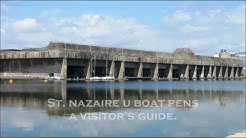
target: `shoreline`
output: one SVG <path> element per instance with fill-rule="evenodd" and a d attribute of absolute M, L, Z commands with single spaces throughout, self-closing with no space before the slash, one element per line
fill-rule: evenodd
<path fill-rule="evenodd" d="M 244 131 L 233 134 L 227 136 L 224 138 L 236 138 L 240 137 L 245 138 L 246 136 L 246 130 L 244 130 Z"/>
<path fill-rule="evenodd" d="M 28 76 L 6 76 L 2 75 L 1 77 L 0 75 L 0 80 L 7 80 L 11 79 L 18 80 L 46 80 L 47 78 L 47 76 L 30 76 L 32 75 Z M 237 78 L 229 78 L 223 79 L 225 78 L 221 79 L 217 78 L 216 79 L 212 78 L 206 79 L 208 78 L 202 79 L 179 79 L 182 80 L 239 80 L 246 79 L 246 76 L 241 76 Z M 69 78 L 67 79 L 61 79 L 59 80 L 75 81 L 88 81 L 87 79 L 83 78 Z M 161 78 L 155 79 L 149 78 L 151 79 L 147 79 L 150 80 L 164 81 L 169 80 L 179 80 L 178 78 L 174 78 L 170 79 L 166 78 Z M 142 77 L 144 78 L 127 78 L 127 77 L 124 79 L 122 80 L 147 80 L 146 78 Z M 117 80 L 121 80 L 119 79 L 114 79 Z"/>

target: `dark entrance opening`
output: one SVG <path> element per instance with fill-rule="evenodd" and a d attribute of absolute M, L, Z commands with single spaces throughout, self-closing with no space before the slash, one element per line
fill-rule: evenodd
<path fill-rule="evenodd" d="M 218 78 L 220 70 L 220 66 L 216 66 L 216 78 Z"/>
<path fill-rule="evenodd" d="M 226 68 L 228 67 L 223 66 L 222 69 L 222 77 L 225 77 L 226 72 Z"/>
<path fill-rule="evenodd" d="M 67 69 L 67 77 L 70 78 L 84 78 L 85 76 L 85 67 L 81 66 L 68 66 Z"/>
<path fill-rule="evenodd" d="M 204 76 L 206 79 L 209 72 L 209 68 L 211 68 L 209 66 L 205 66 L 204 69 Z M 211 74 L 210 73 L 210 75 L 211 75 Z"/>
<path fill-rule="evenodd" d="M 165 69 L 159 69 L 159 70 L 158 74 L 159 73 L 158 77 L 161 78 L 166 78 L 167 77 Z"/>
<path fill-rule="evenodd" d="M 239 67 L 241 68 L 237 68 L 239 69 L 238 74 L 240 76 L 242 76 L 242 72 L 243 68 Z"/>
<path fill-rule="evenodd" d="M 179 69 L 173 69 L 173 78 L 181 79 L 180 78 L 181 73 L 180 73 Z"/>
<path fill-rule="evenodd" d="M 96 69 L 94 70 L 92 70 L 92 76 L 103 77 L 101 76 L 106 76 L 106 68 L 104 67 L 96 67 Z"/>
<path fill-rule="evenodd" d="M 189 79 L 192 79 L 194 73 L 194 69 L 192 67 L 192 70 L 189 70 Z"/>
<path fill-rule="evenodd" d="M 151 69 L 147 68 L 144 68 L 143 71 L 143 77 L 151 77 Z"/>
<path fill-rule="evenodd" d="M 186 66 L 184 65 L 179 65 L 177 69 L 173 69 L 173 78 L 176 79 L 182 79 L 180 78 L 182 73 L 183 77 L 184 76 L 186 68 Z"/>
<path fill-rule="evenodd" d="M 200 76 L 201 78 L 202 70 L 202 66 L 197 66 L 197 79 L 201 79 Z"/>
<path fill-rule="evenodd" d="M 136 69 L 134 68 L 125 68 L 125 76 L 128 77 L 136 77 Z"/>
<path fill-rule="evenodd" d="M 54 77 L 54 73 L 49 73 L 49 77 Z"/>
<path fill-rule="evenodd" d="M 234 67 L 234 78 L 236 75 L 237 68 L 235 67 Z"/>
<path fill-rule="evenodd" d="M 230 67 L 228 67 L 228 77 L 230 77 L 232 68 Z"/>

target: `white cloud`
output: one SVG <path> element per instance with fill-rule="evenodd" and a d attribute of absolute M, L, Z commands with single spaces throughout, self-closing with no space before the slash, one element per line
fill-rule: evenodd
<path fill-rule="evenodd" d="M 210 55 L 222 48 L 226 47 L 228 52 L 237 52 L 246 48 L 240 45 L 245 42 L 245 22 L 240 21 L 245 20 L 245 16 L 241 11 L 246 8 L 242 5 L 231 10 L 221 9 L 199 10 L 191 12 L 183 11 L 175 11 L 171 13 L 165 12 L 163 27 L 154 27 L 139 21 L 134 17 L 104 15 L 102 14 L 84 14 L 72 17 L 61 17 L 56 14 L 61 11 L 57 9 L 53 10 L 58 12 L 56 12 L 42 11 L 37 18 L 27 18 L 20 20 L 1 20 L 2 25 L 1 32 L 1 37 L 2 39 L 1 44 L 2 48 L 21 48 L 31 46 L 45 46 L 51 41 L 60 41 L 72 43 L 88 44 L 104 46 L 108 46 L 126 48 L 148 50 L 170 52 L 174 51 L 178 47 L 186 46 L 192 49 L 196 53 L 206 55 Z M 239 21 L 234 20 L 234 22 L 228 21 L 233 18 L 238 19 L 235 17 L 241 17 Z M 55 13 L 51 16 L 48 16 L 47 12 Z M 241 23 L 236 25 L 233 23 Z"/>
<path fill-rule="evenodd" d="M 182 31 L 187 33 L 202 32 L 207 31 L 210 29 L 206 26 L 195 26 L 188 24 L 187 24 L 182 27 L 181 28 Z"/>
<path fill-rule="evenodd" d="M 63 18 L 54 17 L 52 18 L 47 18 L 46 20 L 28 18 L 12 22 L 10 21 L 5 21 L 2 29 L 6 30 L 6 29 L 10 30 L 7 36 L 1 36 L 3 41 L 2 40 L 1 45 L 7 48 L 18 48 L 22 47 L 41 45 L 39 46 L 47 45 L 51 41 L 60 41 L 74 43 L 89 44 L 105 46 L 110 46 L 128 48 L 150 50 L 158 50 L 159 43 L 163 43 L 164 39 L 160 37 L 157 30 L 147 25 L 140 22 L 132 17 L 111 16 L 98 14 L 83 14 L 77 17 Z M 13 36 L 15 39 L 13 42 Z"/>
<path fill-rule="evenodd" d="M 7 32 L 5 30 L 1 28 L 1 34 L 5 34 Z"/>
<path fill-rule="evenodd" d="M 16 21 L 13 23 L 12 24 L 13 30 L 14 30 L 21 33 L 27 31 L 31 31 L 29 30 L 37 29 L 35 28 L 39 25 L 38 24 L 35 19 L 28 18 L 24 18 L 26 19 Z"/>
<path fill-rule="evenodd" d="M 190 16 L 191 15 L 183 11 L 176 11 L 170 16 L 165 16 L 164 18 L 164 22 L 171 23 L 183 22 L 191 20 L 193 18 Z"/>
<path fill-rule="evenodd" d="M 189 14 L 182 11 L 176 11 L 173 16 L 174 19 L 178 21 L 187 21 L 191 20 L 191 16 Z"/>
<path fill-rule="evenodd" d="M 54 9 L 46 10 L 41 11 L 39 15 L 40 18 L 51 18 L 49 17 L 56 16 L 59 12 L 60 14 L 61 10 L 57 8 Z"/>
<path fill-rule="evenodd" d="M 97 14 L 84 14 L 78 17 L 68 18 L 64 18 L 56 20 L 55 25 L 51 28 L 56 28 L 60 30 L 56 33 L 59 33 L 60 39 L 68 42 L 81 43 L 92 44 L 97 45 L 112 46 L 128 48 L 142 48 L 145 46 L 147 50 L 150 42 L 159 38 L 156 33 L 155 29 L 142 23 L 131 17 L 122 17 L 112 16 Z M 67 34 L 72 34 L 74 37 L 67 37 Z"/>
<path fill-rule="evenodd" d="M 182 46 L 190 47 L 196 54 L 211 55 L 215 52 L 218 52 L 222 48 L 226 48 L 228 52 L 235 53 L 233 52 L 245 51 L 245 46 L 242 46 L 242 43 L 245 43 L 245 13 L 242 11 L 245 11 L 245 5 L 241 5 L 237 7 L 230 9 L 218 9 L 202 10 L 198 10 L 193 12 L 189 12 L 186 14 L 190 15 L 191 20 L 184 22 L 178 22 L 171 24 L 164 22 L 164 31 L 172 33 L 171 41 L 174 42 L 175 48 Z"/>

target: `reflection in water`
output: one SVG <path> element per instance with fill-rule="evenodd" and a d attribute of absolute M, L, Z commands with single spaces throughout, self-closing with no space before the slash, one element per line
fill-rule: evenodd
<path fill-rule="evenodd" d="M 102 82 L 84 83 L 80 82 L 74 83 L 69 83 L 61 81 L 47 82 L 47 83 L 36 81 L 16 81 L 12 84 L 8 84 L 8 82 L 2 81 L 0 88 L 2 110 L 1 115 L 6 116 L 1 118 L 1 126 L 7 130 L 0 130 L 7 136 L 12 136 L 6 127 L 11 125 L 11 121 L 17 129 L 19 127 L 34 131 L 36 126 L 54 125 L 56 131 L 44 136 L 51 136 L 62 135 L 55 132 L 62 131 L 67 132 L 61 136 L 71 136 L 72 132 L 76 136 L 141 136 L 144 129 L 146 133 L 144 136 L 209 136 L 224 136 L 228 134 L 245 128 L 243 122 L 245 113 L 245 91 L 243 85 L 244 81 L 197 81 L 177 82 L 173 81 L 169 82 L 135 81 L 121 82 Z M 72 122 L 67 119 L 67 115 L 91 112 L 120 112 L 125 110 L 135 112 L 165 112 L 167 111 L 175 113 L 178 120 L 170 123 L 161 123 L 161 121 L 139 121 L 135 120 L 131 121 L 96 121 L 92 122 L 85 120 L 83 122 Z M 134 100 L 148 101 L 169 100 L 183 100 L 187 101 L 198 100 L 199 106 L 197 107 L 188 106 L 176 107 L 168 107 L 166 102 L 164 102 L 164 107 L 137 108 L 132 104 Z M 90 100 L 94 101 L 111 100 L 120 100 L 120 108 L 114 107 L 68 107 L 69 100 Z M 47 101 L 50 98 L 62 100 L 62 104 L 67 105 L 64 107 L 60 106 L 48 107 Z M 20 113 L 20 116 L 15 116 L 14 121 L 9 119 L 8 113 L 12 113 L 17 111 Z M 130 107 L 126 108 L 122 106 L 123 99 L 131 101 Z M 51 117 L 58 117 L 47 122 L 43 114 L 37 111 L 41 111 Z M 29 120 L 30 113 L 44 122 L 40 122 L 35 119 Z M 119 133 L 119 131 L 127 129 L 126 133 Z M 66 124 L 63 128 L 57 128 L 56 125 L 60 126 Z M 152 124 L 154 130 L 150 131 L 149 128 Z M 208 132 L 212 125 L 214 130 Z M 80 125 L 85 123 L 85 127 Z M 105 126 L 110 130 L 105 130 Z M 160 131 L 158 127 L 164 129 Z M 216 121 L 221 124 L 215 124 Z M 108 125 L 103 126 L 106 122 Z M 80 132 L 74 133 L 75 130 Z M 29 109 L 24 111 L 21 109 Z M 28 111 L 28 115 L 24 113 Z M 44 132 L 46 128 L 42 128 Z M 226 123 L 221 123 L 226 120 Z M 116 125 L 120 123 L 123 125 Z M 84 128 L 78 130 L 78 128 Z M 196 130 L 195 132 L 190 130 Z"/>
<path fill-rule="evenodd" d="M 67 87 L 66 82 L 55 82 L 55 85 L 45 85 L 29 87 L 25 85 L 18 86 L 14 87 L 4 86 L 1 87 L 1 105 L 6 106 L 19 106 L 27 108 L 32 108 L 45 110 L 51 115 L 60 115 L 73 113 L 88 112 L 95 112 L 106 111 L 119 110 L 123 108 L 123 100 L 130 101 L 130 108 L 134 108 L 134 100 L 146 100 L 150 102 L 155 101 L 159 104 L 158 100 L 166 100 L 162 105 L 167 105 L 168 100 L 175 100 L 189 101 L 198 100 L 198 102 L 214 101 L 215 103 L 216 101 L 222 106 L 226 106 L 226 102 L 237 102 L 244 103 L 242 98 L 245 92 L 238 90 L 224 90 L 188 89 L 151 89 L 147 90 L 140 88 L 136 89 L 118 88 L 113 88 L 107 87 L 104 89 L 100 88 L 98 89 L 91 87 L 84 88 L 80 87 Z M 81 106 L 77 107 L 68 107 L 70 101 L 77 101 L 83 100 L 86 104 L 86 100 L 99 101 L 100 103 L 106 100 L 119 100 L 120 108 L 116 107 L 85 107 Z M 61 106 L 49 107 L 47 106 L 47 102 L 50 97 L 57 100 L 62 100 L 66 107 Z M 184 104 L 188 106 L 179 107 L 176 108 L 188 109 L 193 107 L 187 105 L 189 104 Z"/>

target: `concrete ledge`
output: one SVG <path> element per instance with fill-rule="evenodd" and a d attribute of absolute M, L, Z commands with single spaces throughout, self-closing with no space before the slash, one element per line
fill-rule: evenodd
<path fill-rule="evenodd" d="M 233 135 L 226 136 L 226 138 L 245 138 L 246 136 L 246 130 L 245 130 L 242 132 L 233 134 Z"/>
<path fill-rule="evenodd" d="M 0 79 L 44 79 L 50 75 L 47 73 L 0 73 Z M 58 76 L 58 74 L 55 74 L 53 75 Z"/>

